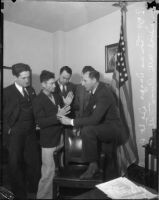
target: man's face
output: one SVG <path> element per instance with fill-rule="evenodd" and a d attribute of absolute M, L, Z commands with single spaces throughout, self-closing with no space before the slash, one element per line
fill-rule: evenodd
<path fill-rule="evenodd" d="M 23 87 L 26 87 L 30 85 L 30 71 L 24 71 L 20 73 L 18 77 L 16 77 L 16 83 Z"/>
<path fill-rule="evenodd" d="M 49 93 L 54 92 L 56 86 L 55 85 L 55 79 L 53 78 L 50 79 L 42 83 L 44 89 L 48 91 Z"/>
<path fill-rule="evenodd" d="M 71 75 L 64 70 L 60 75 L 59 77 L 59 81 L 62 85 L 66 85 L 69 81 L 71 77 Z"/>
<path fill-rule="evenodd" d="M 89 76 L 89 72 L 84 73 L 86 74 L 82 74 L 82 78 L 81 82 L 84 87 L 85 87 L 86 91 L 91 91 L 94 87 L 95 83 L 95 79 L 91 79 Z"/>

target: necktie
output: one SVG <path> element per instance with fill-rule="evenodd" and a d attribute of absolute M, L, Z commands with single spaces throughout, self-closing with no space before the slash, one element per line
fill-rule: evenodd
<path fill-rule="evenodd" d="M 25 98 L 28 102 L 30 100 L 29 95 L 25 88 L 23 88 L 24 99 Z"/>
<path fill-rule="evenodd" d="M 62 92 L 63 96 L 66 96 L 67 92 L 66 86 L 62 85 Z"/>

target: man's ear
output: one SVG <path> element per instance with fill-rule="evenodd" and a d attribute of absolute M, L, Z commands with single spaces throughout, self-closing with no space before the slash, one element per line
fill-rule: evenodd
<path fill-rule="evenodd" d="M 46 82 L 42 82 L 41 84 L 44 89 L 46 86 Z"/>
<path fill-rule="evenodd" d="M 93 83 L 95 84 L 97 82 L 96 78 L 92 78 Z"/>

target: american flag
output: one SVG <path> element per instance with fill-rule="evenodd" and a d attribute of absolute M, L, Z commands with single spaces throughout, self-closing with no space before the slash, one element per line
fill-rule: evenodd
<path fill-rule="evenodd" d="M 124 125 L 125 125 L 127 135 L 127 139 L 125 143 L 119 146 L 117 150 L 120 175 L 124 175 L 125 174 L 128 167 L 133 163 L 137 162 L 138 160 L 138 155 L 136 142 L 135 125 L 134 118 L 133 105 L 132 98 L 131 85 L 131 81 L 130 72 L 128 66 L 128 61 L 126 48 L 126 44 L 124 36 L 124 32 L 123 19 L 123 14 L 122 12 L 121 19 L 121 26 L 120 37 L 118 45 L 116 64 L 116 67 L 113 74 L 112 81 L 112 87 L 116 97 L 117 97 L 117 101 L 119 108 L 120 116 Z"/>

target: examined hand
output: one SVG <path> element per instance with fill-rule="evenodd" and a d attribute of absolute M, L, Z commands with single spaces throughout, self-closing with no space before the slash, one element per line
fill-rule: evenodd
<path fill-rule="evenodd" d="M 67 105 L 62 108 L 60 108 L 59 104 L 58 107 L 57 117 L 64 116 L 70 113 L 70 107 L 71 106 Z"/>
<path fill-rule="evenodd" d="M 64 104 L 66 105 L 70 105 L 71 104 L 74 97 L 74 95 L 72 91 L 70 91 L 65 98 L 63 97 Z"/>
<path fill-rule="evenodd" d="M 60 116 L 59 119 L 62 124 L 67 125 L 71 125 L 71 119 L 65 116 Z"/>

